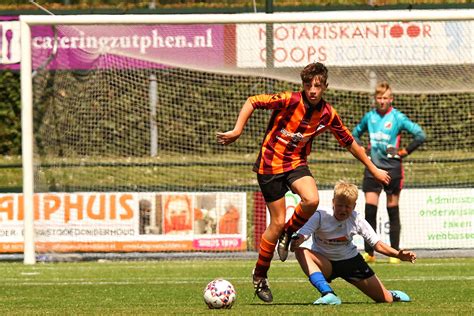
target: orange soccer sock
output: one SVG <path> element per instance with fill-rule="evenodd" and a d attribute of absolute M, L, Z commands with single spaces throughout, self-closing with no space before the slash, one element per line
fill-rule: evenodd
<path fill-rule="evenodd" d="M 298 203 L 298 204 L 295 208 L 294 212 L 292 216 L 288 221 L 285 226 L 285 231 L 291 234 L 291 233 L 295 232 L 303 226 L 308 220 L 312 215 L 305 212 L 303 210 L 301 206 L 301 203 Z"/>
<path fill-rule="evenodd" d="M 260 244 L 259 254 L 254 273 L 257 277 L 267 278 L 267 273 L 270 267 L 271 261 L 272 260 L 276 244 L 268 241 L 262 236 Z"/>

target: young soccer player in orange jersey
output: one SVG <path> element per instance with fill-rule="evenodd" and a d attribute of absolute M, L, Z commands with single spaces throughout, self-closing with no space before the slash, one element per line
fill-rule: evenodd
<path fill-rule="evenodd" d="M 256 266 L 253 272 L 253 281 L 256 295 L 265 302 L 272 302 L 273 298 L 267 278 L 267 274 L 278 241 L 278 253 L 282 261 L 286 260 L 291 235 L 304 225 L 318 207 L 319 197 L 316 183 L 307 165 L 307 157 L 311 150 L 312 141 L 316 136 L 329 129 L 343 147 L 364 164 L 377 180 L 386 185 L 391 181 L 388 173 L 376 167 L 369 159 L 362 148 L 357 144 L 333 107 L 322 98 L 327 86 L 328 70 L 322 63 L 316 62 L 306 66 L 300 74 L 304 91 L 257 95 L 249 97 L 242 107 L 233 130 L 217 133 L 217 142 L 226 145 L 236 141 L 242 133 L 245 125 L 255 109 L 269 109 L 273 111 L 254 169 L 257 174 L 257 179 L 270 213 L 270 222 L 262 236 Z M 289 189 L 300 196 L 301 201 L 295 208 L 293 216 L 285 223 L 286 208 L 285 195 Z"/>

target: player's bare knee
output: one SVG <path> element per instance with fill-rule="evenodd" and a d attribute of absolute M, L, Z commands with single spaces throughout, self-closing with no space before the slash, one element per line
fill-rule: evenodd
<path fill-rule="evenodd" d="M 303 210 L 307 212 L 308 211 L 312 212 L 316 211 L 317 208 L 319 204 L 319 197 L 309 197 L 311 198 L 306 197 L 301 200 L 302 206 L 303 206 Z"/>
<path fill-rule="evenodd" d="M 269 226 L 273 231 L 280 233 L 282 233 L 284 229 L 285 223 L 284 219 L 272 219 Z"/>

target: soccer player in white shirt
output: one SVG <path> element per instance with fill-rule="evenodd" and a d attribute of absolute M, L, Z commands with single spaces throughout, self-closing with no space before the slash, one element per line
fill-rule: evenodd
<path fill-rule="evenodd" d="M 409 302 L 410 298 L 405 292 L 394 290 L 387 290 L 383 284 L 358 252 L 356 245 L 352 241 L 354 235 L 358 234 L 378 252 L 387 256 L 414 263 L 417 255 L 412 251 L 402 250 L 396 250 L 382 241 L 367 221 L 358 213 L 354 210 L 358 194 L 357 186 L 340 180 L 334 187 L 333 211 L 317 210 L 304 226 L 292 236 L 291 250 L 294 251 L 297 259 L 312 285 L 321 293 L 321 297 L 313 303 L 317 305 L 338 305 L 342 303 L 329 284 L 333 279 L 340 277 L 352 284 L 376 302 L 383 302 L 390 303 L 396 301 Z"/>

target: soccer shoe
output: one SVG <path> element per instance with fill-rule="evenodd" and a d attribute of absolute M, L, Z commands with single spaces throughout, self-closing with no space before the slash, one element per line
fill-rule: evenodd
<path fill-rule="evenodd" d="M 410 302 L 411 300 L 409 296 L 405 293 L 401 291 L 397 290 L 390 290 L 388 291 L 392 294 L 393 300 L 393 302 Z"/>
<path fill-rule="evenodd" d="M 332 293 L 329 293 L 325 295 L 316 300 L 313 304 L 316 305 L 339 305 L 341 304 L 341 300 L 336 295 Z"/>
<path fill-rule="evenodd" d="M 255 291 L 255 295 L 257 296 L 263 301 L 267 303 L 271 303 L 273 301 L 273 297 L 271 291 L 269 287 L 269 283 L 267 278 L 257 278 L 254 273 L 254 270 L 252 274 L 253 283 Z"/>
<path fill-rule="evenodd" d="M 277 252 L 281 261 L 283 262 L 287 259 L 288 255 L 289 243 L 290 245 L 291 239 L 290 240 L 291 235 L 287 232 L 285 230 L 279 238 L 279 240 L 277 248 Z"/>
<path fill-rule="evenodd" d="M 363 256 L 364 261 L 367 263 L 375 263 L 376 261 L 375 255 L 372 255 L 372 256 L 365 252 L 362 256 Z"/>
<path fill-rule="evenodd" d="M 388 263 L 393 264 L 398 264 L 402 261 L 400 259 L 396 258 L 390 257 L 388 261 Z"/>

